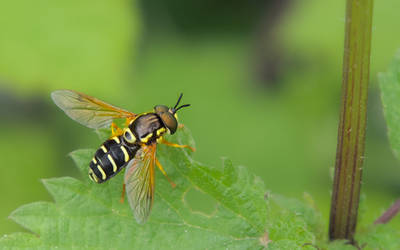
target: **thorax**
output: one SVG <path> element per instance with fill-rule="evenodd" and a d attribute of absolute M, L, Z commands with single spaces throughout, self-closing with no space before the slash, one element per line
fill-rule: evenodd
<path fill-rule="evenodd" d="M 147 144 L 150 144 L 154 142 L 163 135 L 166 131 L 166 129 L 158 115 L 154 113 L 146 113 L 138 116 L 129 126 L 130 130 L 132 131 L 139 142 Z"/>

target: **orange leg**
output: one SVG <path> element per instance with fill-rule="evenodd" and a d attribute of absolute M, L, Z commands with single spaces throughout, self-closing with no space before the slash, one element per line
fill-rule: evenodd
<path fill-rule="evenodd" d="M 123 184 L 123 187 L 121 196 L 120 203 L 122 203 L 123 205 L 125 198 L 125 184 Z"/>
<path fill-rule="evenodd" d="M 181 145 L 169 142 L 163 139 L 159 142 L 168 146 L 180 148 L 187 148 L 193 151 L 194 153 L 196 150 L 196 149 L 192 147 L 191 147 L 188 145 Z"/>
<path fill-rule="evenodd" d="M 165 171 L 160 163 L 156 157 L 156 164 L 157 166 L 167 179 L 170 183 L 173 188 L 177 187 L 176 186 L 176 185 L 167 175 Z"/>
<path fill-rule="evenodd" d="M 111 137 L 118 136 L 123 134 L 123 130 L 122 129 L 118 127 L 116 123 L 112 122 L 111 125 L 111 130 L 112 134 Z"/>

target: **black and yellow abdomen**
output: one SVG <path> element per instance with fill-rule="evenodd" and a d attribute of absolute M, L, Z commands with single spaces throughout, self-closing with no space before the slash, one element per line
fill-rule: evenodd
<path fill-rule="evenodd" d="M 122 135 L 116 136 L 113 137 L 104 142 L 96 152 L 91 162 L 90 163 L 89 176 L 94 182 L 101 183 L 116 175 L 121 169 L 127 165 L 127 163 L 135 157 L 137 151 L 144 145 L 149 145 L 156 142 L 167 130 L 160 117 L 154 113 L 143 113 L 130 123 L 128 127 L 124 129 Z"/>
<path fill-rule="evenodd" d="M 130 144 L 125 141 L 122 135 L 113 137 L 104 142 L 101 146 L 96 152 L 91 162 L 90 163 L 89 176 L 94 182 L 101 183 L 107 180 L 117 174 L 135 155 L 140 146 L 136 144 Z"/>

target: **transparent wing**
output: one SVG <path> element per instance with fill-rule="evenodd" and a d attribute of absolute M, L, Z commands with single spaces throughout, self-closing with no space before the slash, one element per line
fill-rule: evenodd
<path fill-rule="evenodd" d="M 120 108 L 113 106 L 95 98 L 79 92 L 71 90 L 57 90 L 53 92 L 52 91 L 51 96 L 56 105 L 60 108 L 72 119 L 90 128 L 94 128 L 95 129 L 109 127 L 113 119 L 118 118 L 125 118 L 129 117 L 133 118 L 137 115 L 135 114 Z"/>
<path fill-rule="evenodd" d="M 150 213 L 153 203 L 155 182 L 154 175 L 154 166 L 156 159 L 156 144 L 144 146 L 136 153 L 136 157 L 129 163 L 125 172 L 125 178 L 126 192 L 130 206 L 133 212 L 134 216 L 138 223 L 145 223 Z"/>

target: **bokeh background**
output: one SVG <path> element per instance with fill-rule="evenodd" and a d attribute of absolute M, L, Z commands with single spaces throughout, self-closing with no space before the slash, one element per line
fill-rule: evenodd
<path fill-rule="evenodd" d="M 14 210 L 24 204 L 40 200 L 52 200 L 39 180 L 44 178 L 79 175 L 67 153 L 79 148 L 95 148 L 101 143 L 95 133 L 69 119 L 52 103 L 49 94 L 56 89 L 75 89 L 137 113 L 147 111 L 157 104 L 174 104 L 180 92 L 184 93 L 183 102 L 193 105 L 180 113 L 180 119 L 192 132 L 197 144 L 196 160 L 212 165 L 221 165 L 221 157 L 230 157 L 236 165 L 244 165 L 264 180 L 267 188 L 273 192 L 302 199 L 304 191 L 311 194 L 317 206 L 328 221 L 340 102 L 342 57 L 343 53 L 345 1 L 291 0 L 252 0 L 248 1 L 122 0 L 117 1 L 71 0 L 20 0 L 0 2 L 0 217 L 0 234 L 24 230 L 6 217 Z M 392 154 L 388 142 L 377 85 L 377 72 L 385 71 L 400 42 L 398 11 L 400 2 L 396 0 L 375 1 L 373 29 L 370 88 L 365 168 L 363 182 L 362 223 L 372 223 L 400 194 L 400 163 Z M 400 217 L 390 222 L 400 226 Z"/>

